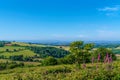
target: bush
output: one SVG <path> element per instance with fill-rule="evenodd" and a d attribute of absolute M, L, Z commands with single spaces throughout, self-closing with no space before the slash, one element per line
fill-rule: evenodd
<path fill-rule="evenodd" d="M 6 48 L 6 52 L 9 52 L 11 50 L 7 49 Z"/>
<path fill-rule="evenodd" d="M 43 73 L 46 74 L 51 74 L 52 73 L 53 74 L 58 73 L 56 74 L 61 73 L 70 73 L 72 70 L 68 67 L 64 66 L 62 67 L 58 67 L 50 69 L 49 69 Z"/>
<path fill-rule="evenodd" d="M 48 56 L 50 57 L 45 58 L 42 63 L 44 65 L 57 65 L 57 59 L 54 58 L 54 57 Z"/>
<path fill-rule="evenodd" d="M 68 55 L 63 58 L 58 59 L 58 63 L 61 64 L 74 64 L 75 63 L 75 59 L 76 59 L 74 55 L 72 54 L 70 54 Z"/>
<path fill-rule="evenodd" d="M 23 61 L 23 55 L 13 55 L 15 56 L 10 56 L 11 61 L 12 60 L 19 61 Z"/>
<path fill-rule="evenodd" d="M 0 70 L 6 69 L 6 64 L 4 63 L 0 63 Z"/>
<path fill-rule="evenodd" d="M 23 67 L 24 65 L 24 63 L 20 63 L 12 62 L 9 63 L 7 62 L 3 63 L 0 63 L 0 70 L 8 69 L 12 69 L 18 67 Z"/>
<path fill-rule="evenodd" d="M 107 53 L 112 56 L 112 59 L 115 60 L 116 60 L 116 56 L 115 55 L 112 51 L 107 49 L 108 48 L 101 48 L 103 47 L 97 49 L 97 51 L 96 49 L 92 55 L 93 56 L 97 59 L 99 53 L 100 55 L 101 62 L 103 62 L 105 58 Z"/>
<path fill-rule="evenodd" d="M 24 61 L 28 61 L 32 62 L 34 60 L 30 57 L 26 57 L 25 56 Z"/>

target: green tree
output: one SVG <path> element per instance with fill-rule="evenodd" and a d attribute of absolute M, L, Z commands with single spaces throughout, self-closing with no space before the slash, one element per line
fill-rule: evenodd
<path fill-rule="evenodd" d="M 76 59 L 74 55 L 75 54 L 70 54 L 68 55 L 63 58 L 56 59 L 58 60 L 58 64 L 74 64 L 75 63 L 75 59 Z"/>
<path fill-rule="evenodd" d="M 42 63 L 44 65 L 57 65 L 57 59 L 54 58 L 54 57 L 48 56 L 50 57 L 45 58 Z"/>
<path fill-rule="evenodd" d="M 91 50 L 92 48 L 93 50 L 94 44 L 90 43 L 91 44 L 85 44 L 84 46 L 84 50 L 88 51 L 87 52 Z"/>
<path fill-rule="evenodd" d="M 11 50 L 7 49 L 6 48 L 6 52 L 9 52 Z"/>
<path fill-rule="evenodd" d="M 74 41 L 76 42 L 72 42 L 70 45 L 70 49 L 71 53 L 73 53 L 75 56 L 77 65 L 78 64 L 80 64 L 83 59 L 84 54 L 83 53 L 83 41 Z"/>
<path fill-rule="evenodd" d="M 74 54 L 75 55 L 75 59 L 76 63 L 80 66 L 80 62 L 81 64 L 83 62 L 84 64 L 87 60 L 88 61 L 89 58 L 88 58 L 90 54 L 89 55 L 90 50 L 95 46 L 92 44 L 84 44 L 84 42 L 82 41 L 74 41 L 76 42 L 72 42 L 70 45 L 70 52 Z M 89 61 L 90 61 L 90 60 L 89 59 Z"/>

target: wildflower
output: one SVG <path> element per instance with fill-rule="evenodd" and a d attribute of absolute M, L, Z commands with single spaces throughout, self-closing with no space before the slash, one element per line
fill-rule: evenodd
<path fill-rule="evenodd" d="M 107 52 L 104 62 L 105 63 L 109 62 L 109 54 Z"/>
<path fill-rule="evenodd" d="M 112 59 L 112 55 L 110 55 L 109 60 L 110 64 L 113 60 Z"/>
<path fill-rule="evenodd" d="M 98 55 L 98 62 L 99 62 L 101 57 L 100 52 Z"/>
<path fill-rule="evenodd" d="M 110 55 L 107 53 L 105 58 L 104 63 L 110 63 L 114 60 L 112 60 L 112 55 Z"/>
<path fill-rule="evenodd" d="M 95 59 L 94 58 L 93 56 L 92 58 L 92 64 L 93 64 Z"/>
<path fill-rule="evenodd" d="M 98 55 L 98 61 L 99 62 L 101 57 L 100 52 Z M 96 69 L 98 69 L 98 63 L 96 64 Z"/>
<path fill-rule="evenodd" d="M 84 62 L 83 64 L 83 68 L 86 68 L 86 64 Z"/>

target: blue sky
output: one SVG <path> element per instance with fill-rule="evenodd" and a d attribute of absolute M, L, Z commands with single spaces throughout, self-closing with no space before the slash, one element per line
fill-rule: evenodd
<path fill-rule="evenodd" d="M 120 40 L 120 0 L 0 0 L 0 40 L 110 40 Z"/>

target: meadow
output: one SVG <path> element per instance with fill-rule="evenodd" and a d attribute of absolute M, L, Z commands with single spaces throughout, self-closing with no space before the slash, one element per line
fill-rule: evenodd
<path fill-rule="evenodd" d="M 2 64 L 6 65 L 5 68 L 2 69 L 3 65 L 0 65 L 0 80 L 119 80 L 120 78 L 120 58 L 119 54 L 116 55 L 117 59 L 107 63 L 95 61 L 96 62 L 91 61 L 87 63 L 81 63 L 81 61 L 79 66 L 70 58 L 74 58 L 75 57 L 68 56 L 66 56 L 62 58 L 52 58 L 54 57 L 48 58 L 43 58 L 38 55 L 41 53 L 37 54 L 28 48 L 28 46 L 31 47 L 30 45 L 32 45 L 33 50 L 34 49 L 33 47 L 37 48 L 38 52 L 40 48 L 38 47 L 46 47 L 46 46 L 36 44 L 32 44 L 16 42 L 12 42 L 12 44 L 16 44 L 20 46 L 8 46 L 0 47 L 0 56 L 5 56 L 0 58 L 0 64 Z M 67 51 L 71 50 L 70 49 L 70 46 L 50 46 L 52 47 L 63 49 Z M 51 60 L 46 62 L 48 63 L 51 63 L 53 64 L 47 65 L 42 65 L 44 60 Z M 47 47 L 47 52 L 46 54 L 51 53 L 48 51 L 49 47 Z M 21 55 L 23 55 L 22 59 L 23 60 L 19 59 Z M 119 46 L 118 48 L 114 48 L 114 50 L 119 50 Z M 93 48 L 92 51 L 97 50 L 97 48 Z M 55 62 L 55 60 L 59 61 L 56 63 L 52 63 L 53 62 Z M 14 58 L 12 59 L 9 57 L 13 56 Z M 71 61 L 73 61 L 72 63 L 68 63 Z M 87 44 L 87 49 L 89 48 Z M 29 60 L 26 60 L 26 56 L 27 58 Z M 79 57 L 76 57 L 78 59 L 79 61 Z M 22 63 L 22 66 L 18 66 L 21 65 Z M 108 49 L 111 50 L 113 49 Z M 70 54 L 65 54 L 68 55 Z M 89 46 L 91 46 L 90 44 Z M 55 48 L 51 48 L 53 49 Z M 15 57 L 15 61 L 14 59 Z M 103 52 L 104 54 L 104 51 Z M 63 55 L 63 52 L 62 53 Z"/>
<path fill-rule="evenodd" d="M 100 68 L 96 69 L 96 64 L 92 65 L 93 64 L 88 64 L 87 63 L 86 68 L 76 69 L 76 66 L 74 65 L 65 65 L 49 66 L 43 66 L 33 67 L 27 68 L 29 67 L 23 68 L 19 68 L 11 69 L 0 71 L 0 80 L 119 80 L 120 78 L 120 62 L 118 61 L 114 61 L 112 65 L 113 69 L 111 70 L 109 70 L 107 69 L 105 64 L 103 64 L 99 63 L 99 67 Z"/>

